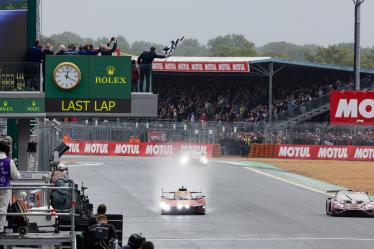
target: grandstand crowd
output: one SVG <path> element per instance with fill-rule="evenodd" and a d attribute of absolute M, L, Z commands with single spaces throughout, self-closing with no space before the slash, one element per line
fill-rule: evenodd
<path fill-rule="evenodd" d="M 267 87 L 261 84 L 251 84 L 251 82 L 244 83 L 239 81 L 225 79 L 216 77 L 209 82 L 204 82 L 192 81 L 187 78 L 171 78 L 163 79 L 162 84 L 155 84 L 154 92 L 159 94 L 159 118 L 167 120 L 178 121 L 188 121 L 195 122 L 200 121 L 257 122 L 267 118 L 269 116 L 268 99 L 268 92 Z M 320 82 L 315 82 L 306 84 L 290 79 L 279 79 L 284 81 L 286 87 L 282 87 L 274 88 L 273 115 L 276 115 L 303 105 L 307 102 L 326 94 L 333 90 L 344 88 L 348 90 L 353 88 L 353 84 L 350 79 Z"/>

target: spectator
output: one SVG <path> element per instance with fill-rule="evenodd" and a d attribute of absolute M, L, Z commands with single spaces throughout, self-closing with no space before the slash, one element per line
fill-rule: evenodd
<path fill-rule="evenodd" d="M 15 180 L 20 178 L 20 174 L 13 161 L 9 155 L 10 151 L 10 147 L 7 141 L 0 141 L 0 179 L 1 179 L 0 183 L 0 187 L 10 187 L 10 180 Z M 0 189 L 0 212 L 5 213 L 7 212 L 8 206 L 11 200 L 11 189 Z M 6 224 L 6 215 L 0 215 L 0 234 L 4 234 L 4 227 Z"/>
<path fill-rule="evenodd" d="M 132 87 L 132 92 L 138 92 L 138 88 L 139 74 L 139 70 L 136 64 L 136 60 L 132 60 L 132 73 L 131 77 Z"/>
<path fill-rule="evenodd" d="M 58 55 L 66 55 L 66 49 L 65 45 L 60 45 L 59 47 L 59 51 L 55 54 Z"/>
<path fill-rule="evenodd" d="M 70 44 L 68 47 L 68 50 L 66 52 L 67 55 L 78 55 L 78 51 L 76 51 L 76 46 L 74 44 Z"/>
<path fill-rule="evenodd" d="M 114 37 L 112 37 L 110 41 L 106 44 L 108 45 L 101 45 L 100 48 L 100 52 L 102 56 L 110 56 L 116 51 L 117 47 L 117 39 L 116 41 Z M 110 47 L 112 43 L 114 43 L 112 48 L 110 48 Z"/>
<path fill-rule="evenodd" d="M 146 241 L 141 248 L 142 249 L 154 249 L 154 244 L 150 241 Z"/>
<path fill-rule="evenodd" d="M 90 218 L 88 226 L 89 226 L 93 225 L 97 223 L 97 217 L 100 215 L 105 215 L 106 213 L 107 208 L 105 204 L 100 204 L 97 208 L 97 213 L 94 215 L 95 216 Z"/>
<path fill-rule="evenodd" d="M 26 70 L 25 79 L 27 87 L 31 89 L 36 91 L 40 89 L 39 83 L 40 69 L 41 64 L 43 60 L 43 55 L 42 46 L 39 40 L 35 40 L 34 45 L 32 48 L 28 49 L 27 54 L 27 62 L 25 72 Z"/>
<path fill-rule="evenodd" d="M 144 79 L 146 82 L 146 92 L 150 92 L 150 87 L 152 71 L 152 63 L 155 58 L 166 58 L 166 56 L 164 55 L 157 55 L 155 51 L 155 47 L 151 47 L 149 51 L 145 51 L 139 56 L 137 61 L 140 68 L 140 77 L 139 88 L 141 92 L 143 91 Z"/>

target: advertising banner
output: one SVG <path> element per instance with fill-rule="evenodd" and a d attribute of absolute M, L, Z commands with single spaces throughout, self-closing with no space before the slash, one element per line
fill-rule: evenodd
<path fill-rule="evenodd" d="M 157 61 L 152 64 L 153 71 L 163 71 L 186 72 L 216 72 L 220 73 L 225 72 L 248 72 L 250 71 L 248 62 L 179 62 L 161 61 Z"/>
<path fill-rule="evenodd" d="M 279 145 L 276 149 L 275 157 L 279 158 L 296 159 L 309 159 L 332 160 L 349 160 L 370 161 L 374 161 L 374 146 L 330 146 L 308 145 Z"/>
<path fill-rule="evenodd" d="M 115 113 L 131 113 L 131 64 L 130 57 L 126 56 L 115 57 L 109 56 L 47 56 L 46 65 L 46 113 L 62 113 L 67 114 L 72 113 L 76 115 L 79 113 L 92 113 L 96 116 L 100 116 L 100 114 Z"/>
<path fill-rule="evenodd" d="M 202 144 L 166 143 L 141 143 L 137 144 L 125 142 L 114 142 L 92 141 L 72 141 L 66 143 L 70 148 L 66 154 L 71 155 L 92 155 L 115 156 L 141 156 L 145 157 L 164 156 L 171 156 L 176 155 L 179 151 L 183 150 L 184 151 L 197 152 L 208 157 L 212 157 L 214 145 L 212 144 Z"/>
<path fill-rule="evenodd" d="M 330 124 L 351 124 L 374 125 L 374 92 L 354 91 L 347 91 L 343 92 L 339 91 L 333 91 L 330 96 Z"/>
<path fill-rule="evenodd" d="M 44 113 L 45 111 L 45 106 L 44 99 L 32 98 L 2 98 L 0 101 L 0 114 L 11 113 Z"/>

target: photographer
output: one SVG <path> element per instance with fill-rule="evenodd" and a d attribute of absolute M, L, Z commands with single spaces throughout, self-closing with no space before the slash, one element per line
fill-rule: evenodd
<path fill-rule="evenodd" d="M 146 240 L 146 238 L 141 236 L 142 235 L 136 234 L 132 234 L 129 238 L 126 246 L 122 247 L 122 249 L 141 249 L 144 244 Z"/>
<path fill-rule="evenodd" d="M 117 48 L 117 38 L 116 40 L 113 36 L 110 41 L 105 45 L 101 44 L 100 47 L 100 51 L 102 56 L 111 56 L 113 52 L 115 52 Z M 114 42 L 113 46 L 111 49 L 110 47 L 113 42 Z"/>

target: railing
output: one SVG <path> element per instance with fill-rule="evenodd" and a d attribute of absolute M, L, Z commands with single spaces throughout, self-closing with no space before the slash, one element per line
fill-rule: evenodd
<path fill-rule="evenodd" d="M 56 244 L 56 245 L 66 241 L 71 243 L 71 248 L 76 249 L 75 219 L 76 214 L 75 213 L 76 198 L 75 193 L 76 190 L 74 182 L 71 182 L 70 187 L 54 187 L 53 185 L 43 184 L 28 184 L 22 185 L 18 184 L 15 186 L 4 187 L 0 187 L 0 190 L 63 190 L 70 190 L 72 194 L 71 195 L 71 207 L 68 213 L 63 212 L 52 214 L 58 216 L 69 216 L 71 223 L 71 228 L 69 237 L 67 238 L 60 237 L 59 240 L 51 238 L 51 242 Z M 24 237 L 14 238 L 8 238 L 5 236 L 2 240 L 2 245 L 20 245 L 18 244 L 27 245 L 43 245 L 45 242 L 38 237 L 34 239 L 28 236 L 27 241 L 22 241 Z M 52 215 L 51 212 L 52 210 L 50 206 L 47 206 L 47 208 L 43 210 L 34 210 L 38 213 L 29 212 L 23 213 L 14 213 L 16 212 L 6 213 L 0 212 L 0 215 L 11 216 L 43 216 L 47 217 Z"/>
<path fill-rule="evenodd" d="M 29 63 L 14 63 L 0 62 L 0 91 L 5 92 L 32 92 L 39 91 L 43 90 L 41 76 L 42 75 L 41 70 L 41 64 L 39 63 L 27 62 Z"/>
<path fill-rule="evenodd" d="M 329 108 L 330 102 L 330 94 L 326 94 L 322 96 L 314 99 L 305 103 L 294 108 L 275 115 L 273 117 L 273 121 L 278 122 L 280 122 L 285 121 L 310 112 L 323 107 Z M 372 80 L 370 79 L 365 79 L 361 81 L 361 89 L 365 90 L 371 88 L 374 84 Z M 350 86 L 344 86 L 344 87 L 337 89 L 342 91 L 345 90 L 355 90 Z M 265 122 L 269 122 L 269 118 L 263 121 Z"/>

